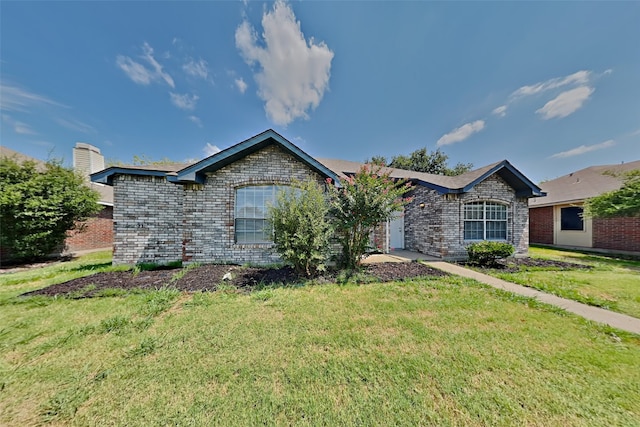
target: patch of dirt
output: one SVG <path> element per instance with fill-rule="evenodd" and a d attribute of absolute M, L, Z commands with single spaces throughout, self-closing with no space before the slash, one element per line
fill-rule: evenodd
<path fill-rule="evenodd" d="M 299 276 L 291 267 L 271 268 L 243 267 L 235 265 L 208 264 L 187 270 L 186 274 L 179 278 L 180 269 L 144 271 L 136 273 L 132 271 L 99 273 L 23 294 L 22 296 L 32 296 L 36 295 L 51 296 L 62 295 L 70 297 L 83 298 L 95 296 L 105 289 L 155 289 L 167 286 L 186 292 L 207 291 L 216 291 L 221 283 L 233 286 L 239 290 L 247 292 L 259 285 L 303 283 L 309 279 Z M 386 282 L 426 276 L 443 276 L 448 274 L 415 261 L 408 263 L 388 263 L 370 264 L 363 267 L 364 275 L 379 281 Z M 334 271 L 313 279 L 314 283 L 335 282 L 338 274 Z M 230 279 L 223 279 L 227 275 Z"/>
<path fill-rule="evenodd" d="M 512 258 L 505 260 L 498 261 L 497 265 L 490 267 L 486 267 L 489 269 L 496 269 L 505 272 L 514 273 L 520 271 L 522 267 L 530 267 L 561 271 L 565 270 L 584 269 L 592 269 L 593 267 L 589 265 L 580 264 L 561 261 L 526 257 L 528 258 Z"/>

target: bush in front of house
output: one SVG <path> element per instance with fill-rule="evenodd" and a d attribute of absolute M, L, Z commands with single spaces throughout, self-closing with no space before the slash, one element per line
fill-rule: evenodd
<path fill-rule="evenodd" d="M 273 227 L 275 248 L 285 262 L 290 263 L 298 273 L 310 276 L 325 270 L 330 248 L 329 240 L 333 231 L 327 217 L 329 208 L 323 188 L 317 183 L 310 180 L 302 183 L 294 183 L 294 187 L 278 192 L 276 205 L 269 208 L 268 223 Z"/>
<path fill-rule="evenodd" d="M 363 165 L 356 174 L 340 180 L 340 187 L 333 186 L 329 179 L 329 199 L 330 207 L 329 212 L 335 226 L 337 238 L 342 247 L 342 252 L 339 264 L 343 267 L 350 270 L 357 269 L 367 249 L 370 234 L 375 226 L 390 219 L 394 213 L 410 202 L 412 198 L 404 196 L 413 188 L 407 180 L 396 180 L 390 177 L 390 170 L 385 170 L 379 165 Z"/>
<path fill-rule="evenodd" d="M 63 244 L 68 231 L 78 227 L 80 223 L 99 211 L 102 207 L 98 204 L 99 194 L 86 185 L 82 177 L 69 168 L 63 167 L 59 161 L 49 161 L 42 168 L 38 168 L 35 163 L 29 161 L 21 163 L 12 158 L 2 157 L 0 161 L 0 246 L 8 251 L 12 261 L 30 261 L 46 257 Z"/>
<path fill-rule="evenodd" d="M 514 254 L 515 250 L 514 246 L 505 242 L 489 241 L 480 241 L 482 242 L 471 243 L 467 248 L 470 263 L 482 266 L 490 266 L 495 265 L 497 260 L 500 259 L 506 258 Z"/>

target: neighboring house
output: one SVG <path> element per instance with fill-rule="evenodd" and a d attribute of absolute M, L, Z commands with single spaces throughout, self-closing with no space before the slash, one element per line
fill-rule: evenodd
<path fill-rule="evenodd" d="M 328 178 L 339 185 L 340 179 L 357 171 L 361 164 L 336 160 L 314 159 L 273 130 L 268 130 L 192 165 L 175 165 L 111 167 L 91 175 L 92 181 L 114 187 L 114 264 L 131 264 L 146 262 L 166 263 L 171 261 L 198 262 L 268 263 L 281 260 L 273 248 L 265 219 L 268 205 L 273 201 L 279 188 L 291 184 L 293 180 L 313 179 L 323 186 Z M 415 185 L 413 201 L 395 219 L 384 225 L 384 240 L 377 236 L 383 250 L 404 248 L 447 259 L 466 258 L 466 245 L 472 242 L 486 239 L 506 241 L 515 245 L 518 254 L 526 254 L 528 249 L 528 198 L 542 195 L 541 190 L 505 160 L 456 177 L 448 177 L 390 168 L 391 177 L 410 179 Z"/>
<path fill-rule="evenodd" d="M 622 185 L 621 174 L 634 170 L 640 169 L 640 160 L 614 165 L 592 166 L 540 184 L 541 189 L 548 194 L 544 197 L 529 200 L 530 232 L 531 243 L 577 248 L 590 248 L 617 251 L 640 251 L 640 217 L 604 218 L 583 218 L 583 205 L 585 200 L 607 192 L 619 189 Z"/>
<path fill-rule="evenodd" d="M 91 182 L 89 178 L 90 173 L 104 169 L 104 159 L 98 148 L 86 143 L 76 143 L 73 153 L 73 165 L 75 170 L 86 177 L 87 185 L 100 193 L 99 204 L 103 207 L 101 211 L 81 225 L 79 229 L 71 231 L 60 251 L 66 253 L 74 253 L 81 251 L 99 249 L 111 249 L 113 245 L 113 187 Z M 0 157 L 7 157 L 15 159 L 20 163 L 27 161 L 34 161 L 38 170 L 44 171 L 45 162 L 25 155 L 5 147 L 0 146 Z M 7 255 L 5 250 L 2 255 L 3 260 Z"/>
<path fill-rule="evenodd" d="M 78 229 L 71 231 L 65 242 L 65 252 L 75 253 L 88 250 L 109 249 L 113 248 L 113 188 L 103 184 L 90 182 L 90 174 L 104 169 L 104 158 L 99 149 L 89 144 L 77 142 L 73 150 L 73 166 L 76 171 L 86 178 L 88 185 L 100 194 L 99 204 L 103 207 L 100 212 L 80 225 Z"/>

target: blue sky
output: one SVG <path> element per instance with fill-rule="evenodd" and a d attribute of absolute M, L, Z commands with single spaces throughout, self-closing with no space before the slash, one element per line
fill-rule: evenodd
<path fill-rule="evenodd" d="M 40 159 L 51 155 L 71 161 L 71 149 L 77 140 L 99 146 L 106 158 L 130 162 L 135 154 L 157 159 L 199 159 L 271 127 L 313 156 L 361 161 L 373 155 L 407 154 L 419 148 L 442 149 L 453 162 L 470 162 L 478 167 L 506 158 L 534 181 L 550 179 L 587 166 L 640 160 L 640 2 L 267 2 L 24 2 L 4 1 L 0 4 L 1 144 Z"/>

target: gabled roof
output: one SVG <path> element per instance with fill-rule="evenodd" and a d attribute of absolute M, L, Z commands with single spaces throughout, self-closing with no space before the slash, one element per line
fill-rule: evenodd
<path fill-rule="evenodd" d="M 248 155 L 271 145 L 277 145 L 321 175 L 326 178 L 330 178 L 339 183 L 339 177 L 331 170 L 310 156 L 273 130 L 268 130 L 219 152 L 196 163 L 140 166 L 119 166 L 109 168 L 91 175 L 91 181 L 112 185 L 114 176 L 119 174 L 157 176 L 166 177 L 168 181 L 176 183 L 204 183 L 206 174 L 216 171 Z"/>
<path fill-rule="evenodd" d="M 389 173 L 390 178 L 406 179 L 444 194 L 464 193 L 470 191 L 473 187 L 494 174 L 498 174 L 515 190 L 518 197 L 538 197 L 544 195 L 539 187 L 534 184 L 507 161 L 503 160 L 468 172 L 464 174 L 455 176 L 446 176 L 386 167 L 382 168 L 382 172 Z M 364 164 L 355 162 L 331 159 L 319 159 L 324 165 L 343 176 L 355 174 Z"/>
<path fill-rule="evenodd" d="M 619 175 L 633 170 L 640 169 L 640 160 L 620 164 L 592 166 L 540 184 L 541 189 L 546 192 L 548 196 L 529 201 L 529 207 L 537 207 L 550 206 L 558 204 L 581 202 L 589 198 L 597 196 L 603 193 L 619 189 L 622 185 L 622 180 Z"/>
<path fill-rule="evenodd" d="M 324 177 L 338 180 L 336 174 L 273 130 L 270 129 L 215 154 L 179 171 L 174 179 L 169 180 L 179 182 L 193 182 L 204 183 L 204 174 L 208 172 L 214 172 L 223 167 L 234 162 L 247 155 L 274 144 L 279 146 L 300 161 L 307 164 L 310 168 Z"/>

